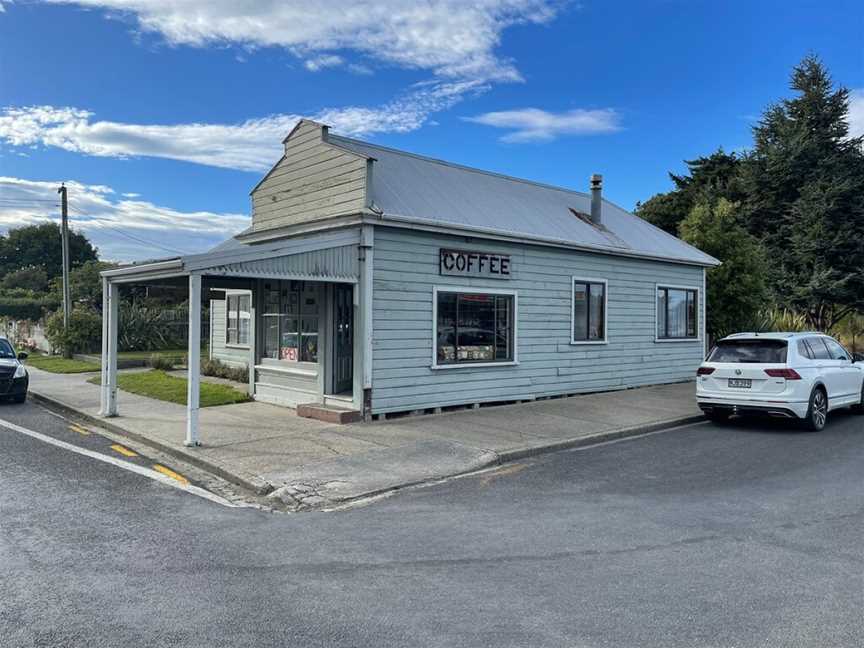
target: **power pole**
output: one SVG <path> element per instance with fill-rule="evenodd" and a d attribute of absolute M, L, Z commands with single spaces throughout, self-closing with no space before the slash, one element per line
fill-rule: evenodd
<path fill-rule="evenodd" d="M 61 196 L 61 234 L 63 299 L 64 329 L 68 329 L 71 309 L 71 294 L 69 282 L 70 260 L 68 229 L 68 212 L 67 189 L 63 183 L 58 190 Z M 69 349 L 65 352 L 69 356 Z"/>

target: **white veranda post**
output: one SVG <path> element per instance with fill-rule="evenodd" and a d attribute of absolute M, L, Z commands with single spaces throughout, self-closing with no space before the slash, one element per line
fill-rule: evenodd
<path fill-rule="evenodd" d="M 101 386 L 100 411 L 102 416 L 110 417 L 118 415 L 117 400 L 117 348 L 119 305 L 119 286 L 105 278 L 103 278 L 103 312 Z"/>
<path fill-rule="evenodd" d="M 107 278 L 102 277 L 102 284 L 103 291 L 102 310 L 101 357 L 100 408 L 99 413 L 103 416 L 107 415 L 108 409 L 108 352 L 108 328 L 109 306 L 109 284 Z"/>
<path fill-rule="evenodd" d="M 200 445 L 199 434 L 199 397 L 200 375 L 200 344 L 201 322 L 201 276 L 193 274 L 189 276 L 188 335 L 188 380 L 187 403 L 187 428 L 185 442 L 185 446 L 195 446 Z"/>

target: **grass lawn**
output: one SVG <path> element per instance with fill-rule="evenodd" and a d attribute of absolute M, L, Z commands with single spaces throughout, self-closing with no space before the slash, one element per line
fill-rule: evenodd
<path fill-rule="evenodd" d="M 151 398 L 185 405 L 187 401 L 187 380 L 177 376 L 173 376 L 157 369 L 144 372 L 118 373 L 118 385 L 121 390 Z M 244 402 L 251 400 L 248 395 L 227 385 L 200 382 L 200 407 L 206 407 L 223 405 Z M 87 381 L 93 384 L 100 384 L 102 376 L 96 376 Z"/>
<path fill-rule="evenodd" d="M 30 354 L 25 363 L 25 365 L 53 373 L 62 373 L 60 374 L 91 372 L 98 372 L 101 368 L 99 364 L 73 359 L 66 359 L 61 356 L 52 356 L 37 354 Z"/>

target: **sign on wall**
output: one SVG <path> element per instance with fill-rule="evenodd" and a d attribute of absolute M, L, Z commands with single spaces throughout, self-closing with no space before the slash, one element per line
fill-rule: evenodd
<path fill-rule="evenodd" d="M 439 271 L 440 275 L 459 276 L 470 276 L 501 279 L 511 279 L 511 261 L 509 255 L 472 251 L 457 250 L 441 248 L 439 252 Z"/>

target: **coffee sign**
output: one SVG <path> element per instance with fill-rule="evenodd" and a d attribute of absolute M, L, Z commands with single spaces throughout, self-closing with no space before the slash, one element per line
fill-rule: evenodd
<path fill-rule="evenodd" d="M 439 252 L 439 271 L 441 275 L 456 276 L 469 276 L 499 279 L 511 279 L 511 256 L 493 253 L 447 249 L 441 248 Z"/>

